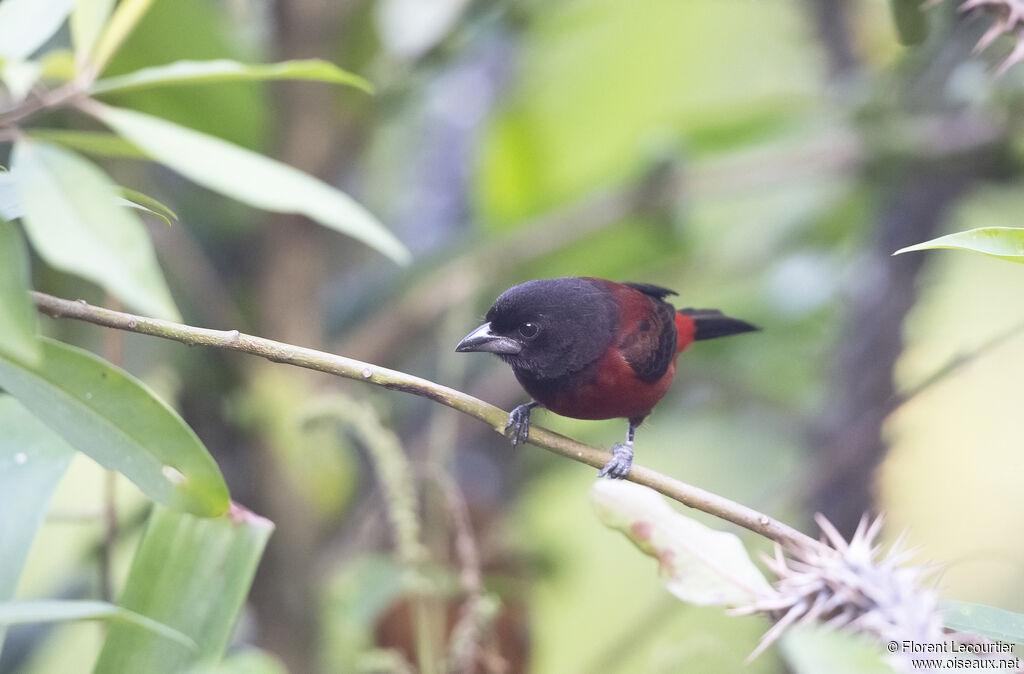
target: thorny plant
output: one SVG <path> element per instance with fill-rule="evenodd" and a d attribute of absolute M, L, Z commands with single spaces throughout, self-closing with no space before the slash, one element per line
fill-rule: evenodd
<path fill-rule="evenodd" d="M 975 46 L 973 53 L 977 54 L 985 50 L 1001 36 L 1011 36 L 1017 41 L 1010 53 L 997 68 L 996 74 L 1001 75 L 1014 65 L 1024 60 L 1024 0 L 963 0 L 959 6 L 959 11 L 966 12 L 976 9 L 987 12 L 995 17 L 990 28 L 984 33 Z M 925 4 L 930 7 L 941 4 L 941 0 L 931 0 Z"/>

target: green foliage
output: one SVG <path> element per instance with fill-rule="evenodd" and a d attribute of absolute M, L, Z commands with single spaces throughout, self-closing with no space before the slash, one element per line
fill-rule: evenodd
<path fill-rule="evenodd" d="M 84 350 L 49 339 L 42 339 L 42 363 L 34 366 L 0 354 L 0 385 L 76 449 L 87 454 L 107 468 L 121 472 L 154 500 L 207 517 L 219 515 L 228 509 L 228 493 L 218 467 L 195 434 L 174 411 L 141 382 L 122 370 Z"/>
<path fill-rule="evenodd" d="M 889 0 L 893 19 L 900 42 L 904 45 L 916 45 L 924 41 L 927 36 L 927 24 L 926 9 L 922 0 Z"/>
<path fill-rule="evenodd" d="M 0 352 L 21 361 L 36 365 L 41 355 L 36 334 L 36 315 L 29 296 L 28 252 L 23 239 L 17 228 L 0 218 Z"/>
<path fill-rule="evenodd" d="M 0 546 L 0 607 L 12 597 L 25 560 L 37 530 L 42 525 L 53 492 L 71 459 L 74 450 L 34 417 L 10 395 L 0 394 L 0 471 Z M 0 625 L 0 648 L 2 648 L 4 630 Z"/>
<path fill-rule="evenodd" d="M 72 8 L 74 0 L 6 0 L 0 4 L 0 58 L 16 60 L 23 59 L 29 56 L 52 36 L 64 22 Z"/>
<path fill-rule="evenodd" d="M 76 154 L 45 142 L 26 140 L 16 143 L 12 157 L 12 174 L 15 178 L 24 214 L 22 219 L 28 237 L 39 254 L 53 266 L 82 276 L 96 282 L 140 312 L 157 317 L 175 319 L 180 317 L 160 270 L 149 238 L 140 219 L 132 212 L 117 203 L 117 188 L 102 171 Z"/>
<path fill-rule="evenodd" d="M 1006 643 L 1024 644 L 1024 615 L 996 607 L 969 602 L 953 600 L 944 600 L 941 607 L 944 613 L 944 624 L 948 627 L 963 632 Z"/>
<path fill-rule="evenodd" d="M 1004 227 L 984 227 L 951 234 L 897 250 L 894 255 L 910 252 L 932 249 L 954 249 L 971 251 L 1013 262 L 1024 263 L 1024 228 Z"/>
<path fill-rule="evenodd" d="M 794 674 L 820 674 L 825 671 L 831 674 L 895 674 L 897 670 L 885 662 L 885 655 L 880 646 L 864 637 L 823 627 L 796 626 L 788 630 L 781 640 L 781 652 Z"/>
<path fill-rule="evenodd" d="M 219 518 L 201 518 L 156 506 L 133 560 L 119 605 L 180 631 L 198 644 L 198 652 L 181 648 L 131 624 L 116 624 L 111 627 L 95 669 L 94 674 L 145 671 L 154 674 L 176 674 L 197 663 L 216 663 L 223 654 L 236 619 L 245 599 L 258 562 L 273 528 L 270 522 L 236 506 Z"/>

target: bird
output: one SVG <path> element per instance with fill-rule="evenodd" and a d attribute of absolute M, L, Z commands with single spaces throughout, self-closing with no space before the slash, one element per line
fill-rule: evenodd
<path fill-rule="evenodd" d="M 496 299 L 480 325 L 457 344 L 456 352 L 484 352 L 497 355 L 508 365 L 531 400 L 512 409 L 505 429 L 513 446 L 528 441 L 532 409 L 540 407 L 562 416 L 587 420 L 623 418 L 628 421 L 626 440 L 612 447 L 612 456 L 597 476 L 623 480 L 632 469 L 635 431 L 667 392 L 675 373 L 677 355 L 694 342 L 759 330 L 747 321 L 729 317 L 716 309 L 675 308 L 666 298 L 677 292 L 650 283 L 618 282 L 592 277 L 565 277 L 527 281 L 509 288 Z"/>

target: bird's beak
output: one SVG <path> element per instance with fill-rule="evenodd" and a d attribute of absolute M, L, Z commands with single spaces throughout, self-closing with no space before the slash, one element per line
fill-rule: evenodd
<path fill-rule="evenodd" d="M 522 345 L 514 339 L 496 334 L 491 331 L 491 324 L 487 322 L 480 326 L 460 341 L 455 350 L 459 352 L 487 352 L 502 355 L 514 355 L 520 353 Z"/>

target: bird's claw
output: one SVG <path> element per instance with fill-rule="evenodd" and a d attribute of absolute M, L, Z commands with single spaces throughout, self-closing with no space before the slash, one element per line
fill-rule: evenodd
<path fill-rule="evenodd" d="M 511 411 L 505 430 L 505 433 L 509 438 L 513 447 L 517 446 L 526 442 L 529 436 L 530 419 L 530 415 L 533 405 L 526 403 L 518 406 Z"/>
<path fill-rule="evenodd" d="M 612 457 L 604 467 L 598 472 L 598 477 L 608 477 L 612 479 L 624 479 L 630 472 L 633 459 L 633 450 L 631 445 L 618 443 L 612 447 Z"/>

